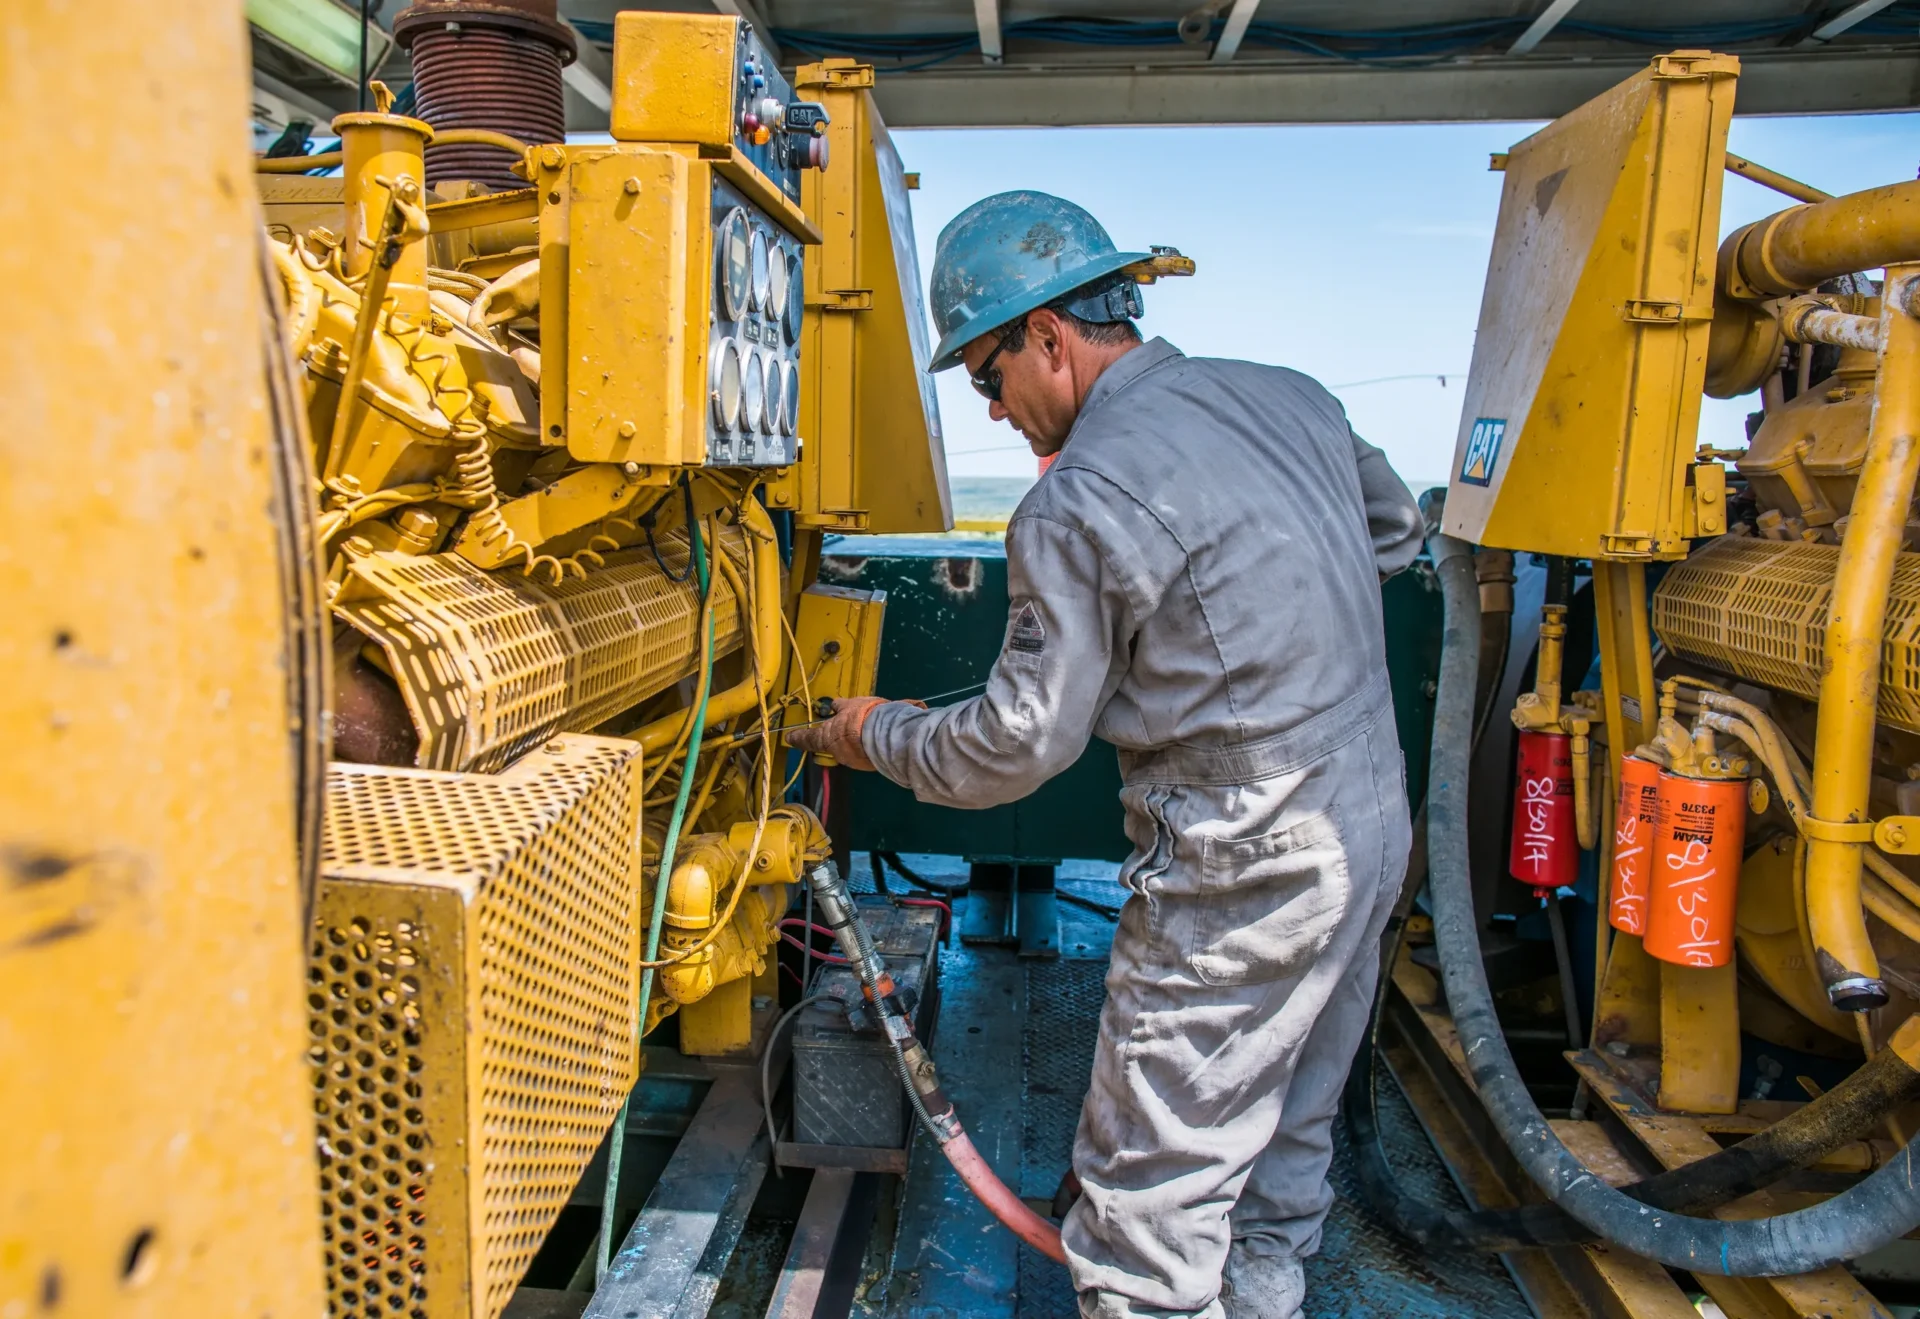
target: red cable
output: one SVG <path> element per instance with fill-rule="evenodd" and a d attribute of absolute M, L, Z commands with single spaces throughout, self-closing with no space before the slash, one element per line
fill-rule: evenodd
<path fill-rule="evenodd" d="M 805 928 L 816 934 L 824 936 L 830 939 L 836 938 L 833 930 L 815 923 L 810 923 L 798 917 L 788 917 L 777 922 L 778 928 Z M 828 954 L 816 954 L 816 956 L 828 956 Z"/>
<path fill-rule="evenodd" d="M 835 964 L 846 964 L 847 959 L 841 956 L 821 953 L 811 949 L 804 943 L 783 931 L 780 936 L 783 941 L 800 950 L 817 960 Z"/>
<path fill-rule="evenodd" d="M 923 898 L 904 897 L 897 899 L 900 906 L 932 907 L 940 909 L 943 915 L 939 937 L 944 940 L 952 920 L 952 908 L 947 902 L 932 898 Z"/>
<path fill-rule="evenodd" d="M 988 1211 L 1018 1237 L 1036 1250 L 1059 1263 L 1066 1263 L 1060 1228 L 1040 1216 L 1001 1181 L 977 1150 L 963 1129 L 939 1147 L 963 1182 Z"/>

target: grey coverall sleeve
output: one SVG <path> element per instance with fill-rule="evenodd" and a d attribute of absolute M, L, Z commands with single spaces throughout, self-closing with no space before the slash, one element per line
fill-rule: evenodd
<path fill-rule="evenodd" d="M 1003 647 L 981 696 L 950 707 L 924 711 L 902 702 L 876 707 L 865 724 L 861 740 L 868 756 L 885 777 L 912 790 L 921 801 L 952 807 L 985 808 L 1021 799 L 1075 762 L 1087 744 L 1097 716 L 1121 678 L 1136 625 L 1134 608 L 1098 546 L 1081 532 L 1045 517 L 1016 517 L 1007 530 L 1009 623 Z"/>
<path fill-rule="evenodd" d="M 1382 451 L 1362 439 L 1349 428 L 1379 576 L 1384 580 L 1408 567 L 1417 556 L 1424 540 L 1424 524 L 1418 505 L 1404 482 L 1392 468 Z"/>

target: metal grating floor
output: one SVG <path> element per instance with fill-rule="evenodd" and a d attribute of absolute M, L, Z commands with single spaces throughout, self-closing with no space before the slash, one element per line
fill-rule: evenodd
<path fill-rule="evenodd" d="M 952 946 L 942 951 L 944 1008 L 935 1052 L 970 1130 L 997 1169 L 1026 1197 L 1049 1198 L 1066 1166 L 1090 1071 L 1111 927 L 1098 918 L 1063 904 L 1060 961 L 1022 963 L 1010 949 Z M 855 1313 L 874 1319 L 1072 1319 L 1077 1309 L 1066 1273 L 986 1221 L 926 1142 L 920 1141 L 904 1193 L 892 1276 L 869 1289 Z M 1487 1257 L 1424 1256 L 1370 1218 L 1358 1202 L 1343 1132 L 1337 1125 L 1331 1180 L 1337 1194 L 1318 1255 L 1309 1261 L 1306 1319 L 1352 1319 L 1387 1314 L 1412 1319 L 1525 1319 L 1531 1312 L 1499 1261 Z M 1390 1085 L 1381 1087 L 1381 1120 L 1393 1162 L 1408 1192 L 1456 1207 L 1465 1207 L 1400 1092 Z M 1074 867 L 1062 872 L 1062 887 L 1114 905 L 1121 899 L 1104 867 Z"/>

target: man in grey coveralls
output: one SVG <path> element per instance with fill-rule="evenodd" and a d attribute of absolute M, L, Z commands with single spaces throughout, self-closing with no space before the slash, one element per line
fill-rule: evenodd
<path fill-rule="evenodd" d="M 833 718 L 788 740 L 879 772 L 931 803 L 979 809 L 1021 798 L 1079 758 L 1091 734 L 1119 747 L 1127 832 L 1135 849 L 1118 876 L 1131 893 L 1118 922 L 1093 1074 L 1072 1158 L 1083 1192 L 1064 1222 L 1063 1237 L 1084 1316 L 1289 1317 L 1305 1295 L 1299 1260 L 1314 1251 L 1333 1194 L 1326 1181 L 1336 1103 L 1371 1006 L 1379 937 L 1402 880 L 1410 833 L 1385 662 L 1379 582 L 1410 564 L 1422 543 L 1421 515 L 1382 454 L 1353 434 L 1339 402 L 1311 378 L 1283 368 L 1187 357 L 1161 339 L 1140 343 L 1135 270 L 1148 253 L 1119 253 L 1091 215 L 1054 197 L 1026 191 L 978 202 L 941 233 L 932 282 L 933 317 L 943 336 L 932 370 L 963 361 L 996 418 L 1011 421 L 1038 455 L 1059 457 L 1018 506 L 1006 533 L 1010 611 L 1005 645 L 982 696 L 939 710 L 870 697 L 839 702 Z"/>

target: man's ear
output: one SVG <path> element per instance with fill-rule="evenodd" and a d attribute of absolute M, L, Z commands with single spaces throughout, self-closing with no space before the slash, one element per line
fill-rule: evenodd
<path fill-rule="evenodd" d="M 1049 309 L 1043 308 L 1036 311 L 1029 319 L 1029 336 L 1048 359 L 1050 366 L 1057 370 L 1064 362 L 1064 329 L 1058 317 Z"/>

